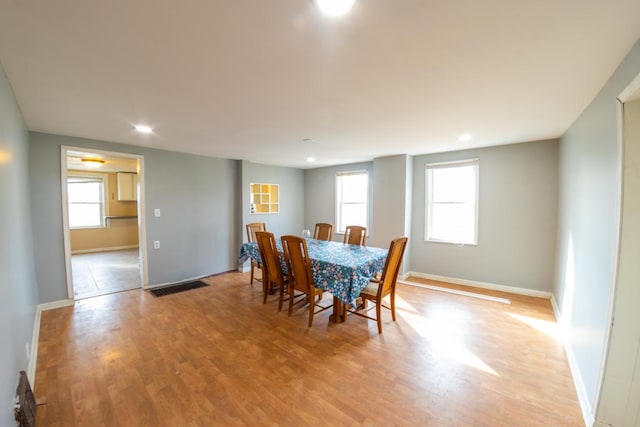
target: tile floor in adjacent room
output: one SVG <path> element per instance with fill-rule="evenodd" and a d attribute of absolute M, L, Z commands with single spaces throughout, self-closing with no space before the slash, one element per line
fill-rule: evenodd
<path fill-rule="evenodd" d="M 123 250 L 72 255 L 72 264 L 74 295 L 74 299 L 81 299 L 100 295 L 104 295 L 138 288 L 142 285 L 139 270 L 139 253 L 138 248 Z"/>

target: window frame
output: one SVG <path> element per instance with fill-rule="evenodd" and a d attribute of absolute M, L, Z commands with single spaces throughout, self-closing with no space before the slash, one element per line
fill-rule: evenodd
<path fill-rule="evenodd" d="M 454 244 L 460 246 L 478 246 L 479 204 L 479 188 L 480 166 L 479 158 L 478 157 L 468 159 L 452 161 L 425 163 L 425 212 L 424 235 L 424 242 L 437 243 Z M 431 224 L 433 203 L 431 199 L 433 190 L 432 183 L 433 179 L 430 179 L 431 171 L 438 169 L 442 169 L 460 167 L 466 166 L 474 166 L 475 170 L 474 213 L 474 225 L 473 241 L 469 242 L 464 242 L 431 238 L 430 231 L 433 228 Z"/>
<path fill-rule="evenodd" d="M 360 225 L 362 224 L 342 224 L 341 217 L 341 205 L 349 203 L 341 201 L 340 179 L 345 176 L 362 175 L 366 176 L 367 183 L 365 193 L 365 199 L 364 206 L 365 214 L 364 223 L 362 226 L 366 227 L 368 236 L 369 230 L 369 208 L 370 204 L 369 199 L 369 190 L 370 186 L 369 177 L 369 171 L 365 169 L 364 170 L 344 171 L 335 172 L 335 214 L 336 234 L 340 234 L 343 235 L 346 231 L 346 225 Z M 361 203 L 355 203 L 351 202 L 351 204 L 363 204 Z M 344 227 L 341 229 L 341 225 Z"/>
<path fill-rule="evenodd" d="M 66 179 L 67 191 L 67 213 L 69 224 L 69 230 L 92 229 L 96 229 L 107 228 L 106 216 L 108 211 L 108 203 L 109 199 L 106 194 L 109 194 L 108 186 L 109 176 L 105 173 L 90 172 L 74 171 L 68 171 Z M 68 184 L 69 186 L 69 180 L 74 178 L 85 178 L 98 181 L 102 184 L 102 188 L 100 205 L 101 209 L 100 214 L 100 225 L 82 226 L 73 226 L 71 223 L 71 204 L 79 204 L 79 202 L 71 202 L 69 195 Z"/>

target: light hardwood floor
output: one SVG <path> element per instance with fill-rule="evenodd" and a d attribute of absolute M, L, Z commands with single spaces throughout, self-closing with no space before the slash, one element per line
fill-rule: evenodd
<path fill-rule="evenodd" d="M 137 248 L 124 250 L 79 254 L 72 255 L 71 261 L 72 265 L 74 294 L 75 300 L 80 299 L 140 288 L 141 284 L 139 261 L 139 251 Z"/>
<path fill-rule="evenodd" d="M 441 426 L 578 426 L 583 424 L 563 346 L 553 338 L 553 314 L 548 300 L 495 293 L 513 300 L 509 305 L 402 285 L 397 290 L 398 321 L 392 323 L 389 311 L 383 311 L 383 335 L 378 334 L 375 322 L 351 315 L 344 324 L 328 324 L 329 310 L 316 316 L 312 328 L 306 328 L 307 312 L 301 307 L 288 319 L 285 311 L 278 313 L 275 295 L 265 306 L 261 301 L 261 285 L 250 287 L 248 273 L 232 273 L 205 279 L 212 286 L 157 298 L 140 289 L 81 300 L 73 306 L 42 312 L 35 391 L 38 404 L 37 426 L 188 426 L 267 425 L 290 426 L 315 425 L 348 426 L 358 425 Z"/>

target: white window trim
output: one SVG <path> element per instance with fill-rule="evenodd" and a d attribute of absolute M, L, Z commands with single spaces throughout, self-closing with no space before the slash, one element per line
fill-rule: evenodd
<path fill-rule="evenodd" d="M 103 188 L 103 197 L 101 217 L 101 225 L 97 226 L 86 226 L 76 227 L 69 225 L 69 230 L 92 229 L 96 229 L 107 228 L 107 224 L 105 218 L 106 214 L 109 210 L 109 184 L 108 186 L 109 177 L 107 173 L 93 172 L 88 172 L 68 170 L 67 173 L 67 180 L 66 184 L 68 185 L 68 177 L 84 177 L 97 178 L 102 180 Z M 67 198 L 67 206 L 70 203 Z"/>
<path fill-rule="evenodd" d="M 369 221 L 369 175 L 369 170 L 364 170 L 346 171 L 336 172 L 335 177 L 335 185 L 334 183 L 335 195 L 334 199 L 335 201 L 335 219 L 336 229 L 335 233 L 339 235 L 344 235 L 346 231 L 346 223 L 345 226 L 345 230 L 340 231 L 340 223 L 339 219 L 340 215 L 340 203 L 337 196 L 339 191 L 338 184 L 338 178 L 343 176 L 354 175 L 366 175 L 367 177 L 366 199 L 365 204 L 365 211 L 366 211 L 364 228 L 365 226 L 367 231 L 366 234 L 368 238 L 369 233 L 369 229 L 368 225 Z"/>
<path fill-rule="evenodd" d="M 432 163 L 425 164 L 425 212 L 424 235 L 424 242 L 437 243 L 452 244 L 460 246 L 478 246 L 479 203 L 479 158 L 472 158 L 463 160 Z M 430 201 L 430 192 L 429 169 L 433 169 L 446 168 L 467 165 L 475 165 L 476 176 L 475 179 L 475 207 L 474 218 L 475 222 L 474 229 L 474 238 L 473 242 L 458 242 L 445 240 L 433 239 L 429 239 Z"/>

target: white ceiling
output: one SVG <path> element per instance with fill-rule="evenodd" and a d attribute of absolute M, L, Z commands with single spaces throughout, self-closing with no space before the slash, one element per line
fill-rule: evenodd
<path fill-rule="evenodd" d="M 362 161 L 385 155 L 429 153 L 558 137 L 567 129 L 600 89 L 640 35 L 640 0 L 550 0 L 528 1 L 498 0 L 357 0 L 351 15 L 337 19 L 321 16 L 311 0 L 218 0 L 177 2 L 166 0 L 0 0 L 0 58 L 28 127 L 35 131 L 84 137 L 227 158 L 303 168 Z M 134 123 L 147 123 L 155 129 L 153 135 L 137 135 L 131 128 Z M 472 142 L 457 142 L 458 134 L 473 133 Z M 307 155 L 318 158 L 313 166 L 304 162 Z"/>

